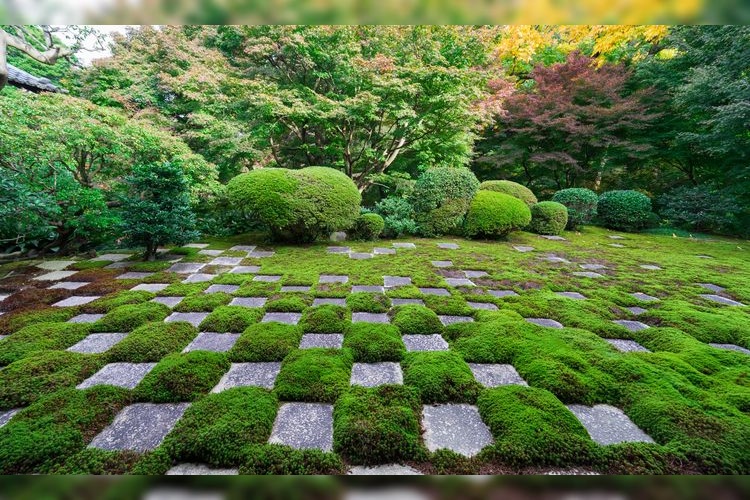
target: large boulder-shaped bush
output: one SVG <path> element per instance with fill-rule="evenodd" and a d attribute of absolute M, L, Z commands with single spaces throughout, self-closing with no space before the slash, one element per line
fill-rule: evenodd
<path fill-rule="evenodd" d="M 353 225 L 359 214 L 361 196 L 354 182 L 344 174 L 334 169 L 323 167 L 308 167 L 300 170 L 293 170 L 273 168 L 261 169 L 238 175 L 228 183 L 227 193 L 231 203 L 240 209 L 249 211 L 269 228 L 276 239 L 306 242 L 312 241 L 321 236 L 348 229 Z"/>
<path fill-rule="evenodd" d="M 512 196 L 525 202 L 528 206 L 532 206 L 538 202 L 537 198 L 530 189 L 518 183 L 506 180 L 492 180 L 482 182 L 479 189 L 484 190 L 498 192 Z"/>
<path fill-rule="evenodd" d="M 419 233 L 429 237 L 444 234 L 456 233 L 462 224 L 472 199 L 479 188 L 479 182 L 475 176 L 469 169 L 461 167 L 434 167 L 424 172 L 417 180 L 410 198 Z"/>
<path fill-rule="evenodd" d="M 565 205 L 568 211 L 568 219 L 567 228 L 573 230 L 580 226 L 590 223 L 597 213 L 598 196 L 592 190 L 584 188 L 568 188 L 556 192 L 552 197 L 552 201 Z"/>
<path fill-rule="evenodd" d="M 480 190 L 472 200 L 469 211 L 466 217 L 465 230 L 467 236 L 473 238 L 486 238 L 490 239 L 506 237 L 509 233 L 527 226 L 531 220 L 531 213 L 529 208 L 523 201 L 509 195 L 497 192 Z"/>
<path fill-rule="evenodd" d="M 552 201 L 543 201 L 532 206 L 530 210 L 532 218 L 529 229 L 537 234 L 548 235 L 558 235 L 564 231 L 568 221 L 568 212 L 566 207 L 559 203 Z"/>
<path fill-rule="evenodd" d="M 630 231 L 634 231 L 646 227 L 653 216 L 651 209 L 651 200 L 645 195 L 639 192 L 631 190 L 616 190 L 603 193 L 599 198 L 597 209 L 599 218 L 605 227 L 619 230 Z"/>

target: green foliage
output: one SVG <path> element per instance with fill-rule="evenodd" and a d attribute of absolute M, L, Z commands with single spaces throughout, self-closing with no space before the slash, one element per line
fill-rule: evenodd
<path fill-rule="evenodd" d="M 262 309 L 237 306 L 218 306 L 200 324 L 201 331 L 216 332 L 220 333 L 231 332 L 242 332 L 251 325 L 257 323 L 262 319 L 263 313 Z"/>
<path fill-rule="evenodd" d="M 218 308 L 227 304 L 231 301 L 232 296 L 223 292 L 216 292 L 214 293 L 201 293 L 185 297 L 182 301 L 175 306 L 174 310 L 178 312 L 211 312 Z"/>
<path fill-rule="evenodd" d="M 538 203 L 537 197 L 534 194 L 529 188 L 518 183 L 506 180 L 489 180 L 481 183 L 479 189 L 506 194 L 523 201 L 530 207 Z"/>
<path fill-rule="evenodd" d="M 384 313 L 388 311 L 390 307 L 390 300 L 384 294 L 363 292 L 355 292 L 357 293 L 352 293 L 346 297 L 346 305 L 354 312 Z"/>
<path fill-rule="evenodd" d="M 479 191 L 472 201 L 466 218 L 465 229 L 466 234 L 472 238 L 504 238 L 511 232 L 527 226 L 531 220 L 531 213 L 527 205 L 518 199 L 506 194 L 489 191 Z"/>
<path fill-rule="evenodd" d="M 310 298 L 296 294 L 286 293 L 280 296 L 277 296 L 268 301 L 265 306 L 265 310 L 271 312 L 301 312 L 308 308 L 311 302 Z"/>
<path fill-rule="evenodd" d="M 136 329 L 108 351 L 107 356 L 110 361 L 141 363 L 146 362 L 158 362 L 165 356 L 171 353 L 180 351 L 192 341 L 197 333 L 197 329 L 188 323 L 184 322 L 173 322 L 169 323 L 155 323 L 147 324 Z"/>
<path fill-rule="evenodd" d="M 63 463 L 50 468 L 48 474 L 81 475 L 123 475 L 131 473 L 135 465 L 141 458 L 141 454 L 132 450 L 118 451 L 112 451 L 95 448 L 85 448 L 80 451 L 72 455 L 68 458 Z"/>
<path fill-rule="evenodd" d="M 424 334 L 428 335 L 442 332 L 443 326 L 436 313 L 427 307 L 416 305 L 407 305 L 398 307 L 392 319 L 392 324 L 398 328 L 402 334 Z"/>
<path fill-rule="evenodd" d="M 38 310 L 18 311 L 11 314 L 6 313 L 0 317 L 0 335 L 8 335 L 30 325 L 42 323 L 47 323 L 64 322 L 78 314 L 75 308 L 67 308 L 49 307 L 47 308 Z"/>
<path fill-rule="evenodd" d="M 472 199 L 479 188 L 479 182 L 471 171 L 465 168 L 443 167 L 434 167 L 425 171 L 417 180 L 409 200 L 413 208 L 419 233 L 424 236 L 431 236 L 456 233 L 461 226 Z"/>
<path fill-rule="evenodd" d="M 83 306 L 82 309 L 88 313 L 106 313 L 121 306 L 126 305 L 142 304 L 150 300 L 155 297 L 155 293 L 144 291 L 129 291 L 116 292 L 102 297 Z"/>
<path fill-rule="evenodd" d="M 239 469 L 240 474 L 261 475 L 320 475 L 343 474 L 346 469 L 340 458 L 335 453 L 326 453 L 316 449 L 307 449 L 299 450 L 286 446 L 271 444 L 269 445 L 256 445 L 247 447 L 244 460 Z"/>
<path fill-rule="evenodd" d="M 443 475 L 447 474 L 454 475 L 475 475 L 479 474 L 479 462 L 474 458 L 467 457 L 448 449 L 439 449 L 430 455 L 431 462 L 435 468 L 435 473 Z"/>
<path fill-rule="evenodd" d="M 466 362 L 456 353 L 449 351 L 438 351 L 436 352 L 417 352 L 407 353 L 403 361 L 404 377 L 404 385 L 415 387 L 419 392 L 422 404 L 455 402 L 474 403 L 479 392 L 480 388 Z"/>
<path fill-rule="evenodd" d="M 568 212 L 565 205 L 552 201 L 544 201 L 531 206 L 531 222 L 529 226 L 530 230 L 538 234 L 549 235 L 560 235 L 568 224 Z"/>
<path fill-rule="evenodd" d="M 674 189 L 658 198 L 659 213 L 669 224 L 692 231 L 745 235 L 748 230 L 740 227 L 738 217 L 746 208 L 742 206 L 740 200 L 727 190 L 718 189 L 715 185 L 706 184 L 695 186 L 685 186 Z"/>
<path fill-rule="evenodd" d="M 630 190 L 621 190 L 617 191 L 609 191 L 602 194 L 599 199 L 597 208 L 599 220 L 607 227 L 614 229 L 628 231 L 634 231 L 646 227 L 652 219 L 653 215 L 651 211 L 651 200 L 645 195 L 639 192 Z"/>
<path fill-rule="evenodd" d="M 248 327 L 228 353 L 229 359 L 234 362 L 269 361 L 281 361 L 291 352 L 298 348 L 302 335 L 302 329 L 297 326 L 272 322 L 255 324 Z"/>
<path fill-rule="evenodd" d="M 355 240 L 372 241 L 377 240 L 381 233 L 383 232 L 385 225 L 384 219 L 379 215 L 375 213 L 363 213 L 357 217 L 351 232 L 351 237 Z"/>
<path fill-rule="evenodd" d="M 418 459 L 425 454 L 420 443 L 421 432 L 419 418 L 421 407 L 419 398 L 415 390 L 408 387 L 393 385 L 385 385 L 374 388 L 353 387 L 339 398 L 334 409 L 334 450 L 349 462 L 356 464 L 367 464 L 397 463 Z"/>
<path fill-rule="evenodd" d="M 351 352 L 346 349 L 326 349 L 314 348 L 293 351 L 285 357 L 279 374 L 276 379 L 274 392 L 283 400 L 290 401 L 333 402 L 337 399 L 339 395 L 349 387 L 350 374 L 353 362 Z"/>
<path fill-rule="evenodd" d="M 230 364 L 225 355 L 226 354 L 199 350 L 186 353 L 173 353 L 164 357 L 144 378 L 135 390 L 135 395 L 139 400 L 158 403 L 194 401 L 210 391 L 230 368 Z"/>
<path fill-rule="evenodd" d="M 347 308 L 334 305 L 327 304 L 317 307 L 305 309 L 303 315 L 299 324 L 304 332 L 313 333 L 342 333 L 350 323 L 350 315 Z"/>
<path fill-rule="evenodd" d="M 130 332 L 138 327 L 150 322 L 154 322 L 161 321 L 169 315 L 171 311 L 168 307 L 163 304 L 151 302 L 141 304 L 125 305 L 117 307 L 108 313 L 102 318 L 95 322 L 91 327 L 91 332 Z"/>
<path fill-rule="evenodd" d="M 89 325 L 83 324 L 57 323 L 37 323 L 25 327 L 3 340 L 0 352 L 0 365 L 6 365 L 36 352 L 48 350 L 62 350 L 76 343 L 86 337 L 89 332 Z"/>
<path fill-rule="evenodd" d="M 568 210 L 568 216 L 567 229 L 574 230 L 584 225 L 588 224 L 593 220 L 597 213 L 598 196 L 591 190 L 584 188 L 569 188 L 555 192 L 552 198 L 552 201 L 563 204 Z"/>
<path fill-rule="evenodd" d="M 379 214 L 384 220 L 383 236 L 390 238 L 396 238 L 405 235 L 417 234 L 418 229 L 414 217 L 413 209 L 407 198 L 400 196 L 389 196 L 379 201 L 374 208 L 375 213 Z"/>
<path fill-rule="evenodd" d="M 382 324 L 356 323 L 350 325 L 345 333 L 343 347 L 351 350 L 355 361 L 363 362 L 400 361 L 406 352 L 398 328 L 392 325 Z"/>

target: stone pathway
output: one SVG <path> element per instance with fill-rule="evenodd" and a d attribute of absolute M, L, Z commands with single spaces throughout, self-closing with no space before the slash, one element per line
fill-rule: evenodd
<path fill-rule="evenodd" d="M 709 343 L 708 345 L 712 346 L 712 347 L 721 349 L 734 351 L 749 355 L 750 355 L 750 349 L 739 346 L 733 344 L 717 343 Z"/>
<path fill-rule="evenodd" d="M 628 320 L 613 320 L 613 323 L 617 324 L 623 327 L 632 332 L 643 330 L 649 328 L 649 325 L 643 323 L 638 321 Z"/>
<path fill-rule="evenodd" d="M 212 393 L 216 393 L 236 387 L 253 386 L 272 389 L 281 368 L 281 362 L 249 362 L 247 363 L 233 363 L 228 371 L 211 391 Z"/>
<path fill-rule="evenodd" d="M 709 301 L 718 303 L 723 305 L 744 307 L 745 304 L 719 295 L 711 294 L 699 294 L 700 297 Z"/>
<path fill-rule="evenodd" d="M 196 327 L 198 327 L 202 322 L 210 313 L 196 312 L 189 312 L 185 313 L 179 312 L 175 312 L 168 316 L 165 320 L 165 322 L 177 322 L 182 321 L 187 322 Z"/>
<path fill-rule="evenodd" d="M 240 337 L 240 333 L 225 333 L 201 332 L 182 352 L 188 352 L 200 350 L 215 352 L 225 352 L 231 349 Z"/>
<path fill-rule="evenodd" d="M 551 319 L 543 318 L 525 318 L 526 321 L 533 324 L 544 327 L 557 328 L 563 328 L 563 325 L 555 320 Z"/>
<path fill-rule="evenodd" d="M 89 335 L 85 338 L 72 346 L 67 348 L 68 351 L 89 354 L 99 354 L 107 351 L 130 334 L 126 333 L 95 333 Z"/>
<path fill-rule="evenodd" d="M 431 335 L 403 335 L 402 339 L 408 352 L 435 351 L 445 351 L 449 349 L 448 343 L 444 340 L 442 336 L 438 334 L 433 334 Z"/>
<path fill-rule="evenodd" d="M 223 469 L 210 468 L 210 467 L 204 464 L 193 464 L 189 463 L 187 464 L 180 464 L 173 467 L 166 472 L 165 475 L 180 475 L 195 476 L 218 475 L 238 475 L 239 473 L 238 469 L 227 468 Z"/>
<path fill-rule="evenodd" d="M 344 338 L 343 334 L 325 334 L 309 333 L 303 335 L 299 347 L 300 349 L 319 348 L 329 348 L 340 349 L 342 346 Z"/>
<path fill-rule="evenodd" d="M 422 422 L 424 429 L 424 439 L 425 445 L 429 451 L 434 452 L 440 449 L 447 449 L 464 456 L 470 457 L 476 455 L 485 447 L 493 443 L 493 439 L 489 430 L 482 420 L 476 407 L 464 404 L 446 404 L 442 405 L 423 405 Z"/>
<path fill-rule="evenodd" d="M 601 445 L 617 444 L 627 442 L 642 442 L 653 443 L 654 441 L 631 421 L 621 410 L 609 405 L 599 404 L 592 407 L 580 405 L 568 405 L 568 409 L 575 415 L 595 442 Z"/>
<path fill-rule="evenodd" d="M 403 376 L 400 364 L 395 362 L 382 362 L 378 363 L 354 363 L 351 374 L 350 385 L 358 385 L 366 387 L 374 387 L 385 384 L 403 384 Z"/>
<path fill-rule="evenodd" d="M 312 403 L 285 403 L 280 406 L 268 443 L 286 445 L 296 449 L 318 449 L 324 451 L 332 451 L 333 445 L 333 406 L 328 404 Z"/>
<path fill-rule="evenodd" d="M 292 325 L 296 325 L 300 321 L 302 314 L 300 313 L 274 312 L 269 312 L 264 315 L 262 322 L 264 323 L 271 322 L 275 322 Z"/>
<path fill-rule="evenodd" d="M 111 363 L 106 365 L 99 371 L 78 385 L 77 389 L 84 389 L 99 385 L 111 385 L 128 389 L 134 389 L 143 379 L 156 365 L 156 363 Z"/>
<path fill-rule="evenodd" d="M 138 452 L 145 452 L 156 448 L 171 430 L 190 405 L 190 403 L 170 403 L 166 404 L 138 403 L 124 408 L 115 418 L 113 422 L 94 438 L 89 447 L 115 451 L 120 450 L 132 450 Z"/>
<path fill-rule="evenodd" d="M 485 387 L 495 387 L 505 385 L 528 385 L 518 373 L 512 365 L 506 364 L 485 364 L 469 363 L 469 366 L 476 380 Z"/>
<path fill-rule="evenodd" d="M 618 339 L 603 339 L 606 341 L 618 350 L 622 352 L 652 352 L 638 343 L 632 340 Z"/>

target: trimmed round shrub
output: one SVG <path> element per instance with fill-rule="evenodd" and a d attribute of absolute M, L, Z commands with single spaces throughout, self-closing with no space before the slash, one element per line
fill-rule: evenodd
<path fill-rule="evenodd" d="M 591 190 L 584 188 L 571 188 L 558 191 L 552 196 L 552 201 L 563 204 L 568 210 L 568 219 L 567 228 L 572 230 L 582 225 L 589 224 L 597 214 L 598 196 Z"/>
<path fill-rule="evenodd" d="M 333 232 L 346 230 L 352 227 L 358 216 L 361 196 L 354 182 L 343 173 L 327 167 L 308 167 L 300 170 L 278 169 L 271 168 L 255 170 L 235 177 L 227 184 L 227 194 L 230 201 L 237 208 L 249 211 L 267 226 L 275 239 L 305 242 L 312 241 L 321 236 L 327 236 Z"/>
<path fill-rule="evenodd" d="M 433 334 L 442 332 L 443 326 L 435 312 L 426 307 L 418 305 L 407 305 L 398 307 L 392 319 L 392 324 L 398 328 L 402 334 Z"/>
<path fill-rule="evenodd" d="M 634 231 L 646 227 L 653 217 L 650 198 L 639 192 L 631 190 L 617 190 L 605 192 L 599 197 L 597 209 L 599 219 L 605 227 L 626 231 Z"/>
<path fill-rule="evenodd" d="M 519 199 L 503 193 L 482 190 L 477 193 L 472 202 L 466 218 L 465 229 L 466 235 L 471 238 L 504 238 L 511 232 L 527 226 L 531 220 L 531 213 L 529 207 Z"/>
<path fill-rule="evenodd" d="M 506 194 L 523 201 L 530 206 L 537 204 L 538 200 L 534 193 L 528 188 L 518 183 L 506 180 L 491 180 L 482 182 L 479 189 L 482 190 L 492 191 Z"/>
<path fill-rule="evenodd" d="M 461 226 L 472 199 L 479 188 L 479 182 L 476 177 L 469 169 L 461 167 L 433 167 L 424 172 L 417 180 L 409 200 L 413 208 L 419 234 L 429 237 L 438 235 L 455 233 Z"/>
<path fill-rule="evenodd" d="M 532 206 L 530 210 L 532 217 L 530 225 L 530 230 L 538 234 L 549 235 L 558 235 L 564 231 L 568 221 L 568 212 L 566 207 L 559 203 L 552 201 L 543 201 Z"/>
<path fill-rule="evenodd" d="M 385 226 L 385 221 L 380 215 L 373 213 L 363 213 L 357 218 L 352 229 L 352 239 L 357 240 L 372 241 L 377 239 L 383 231 Z"/>

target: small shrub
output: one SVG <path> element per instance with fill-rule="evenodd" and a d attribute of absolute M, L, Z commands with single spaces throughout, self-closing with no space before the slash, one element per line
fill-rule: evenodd
<path fill-rule="evenodd" d="M 607 191 L 599 197 L 597 208 L 598 217 L 605 227 L 626 231 L 634 231 L 646 227 L 652 219 L 653 215 L 651 211 L 651 200 L 645 195 L 639 192 L 630 190 Z"/>
<path fill-rule="evenodd" d="M 218 292 L 214 293 L 210 293 L 198 294 L 185 297 L 180 303 L 173 309 L 178 312 L 211 312 L 218 307 L 226 305 L 232 300 L 232 296 L 223 292 Z"/>
<path fill-rule="evenodd" d="M 390 308 L 390 299 L 384 295 L 377 293 L 357 292 L 349 295 L 346 299 L 347 306 L 354 312 L 361 312 L 380 313 L 387 312 Z"/>
<path fill-rule="evenodd" d="M 449 351 L 442 351 L 438 352 L 418 352 L 408 353 L 403 361 L 404 375 L 404 384 L 415 387 L 419 392 L 421 400 L 424 404 L 456 402 L 471 403 L 475 402 L 480 386 L 476 381 L 467 363 L 458 355 Z"/>
<path fill-rule="evenodd" d="M 383 231 L 385 226 L 384 220 L 380 215 L 373 213 L 363 213 L 357 218 L 351 231 L 352 239 L 356 240 L 373 241 L 377 239 Z"/>
<path fill-rule="evenodd" d="M 304 312 L 300 322 L 300 326 L 304 332 L 313 333 L 342 333 L 350 323 L 350 316 L 347 308 L 334 305 L 323 305 L 319 307 L 307 308 Z"/>
<path fill-rule="evenodd" d="M 292 351 L 283 361 L 280 373 L 277 377 L 274 389 L 280 399 L 288 401 L 334 402 L 342 392 L 349 387 L 350 374 L 353 362 L 351 352 L 346 349 L 325 349 L 315 348 Z"/>
<path fill-rule="evenodd" d="M 108 313 L 102 318 L 94 323 L 91 327 L 91 332 L 130 332 L 138 327 L 150 322 L 155 322 L 164 320 L 171 313 L 170 308 L 163 304 L 150 302 L 142 304 L 128 305 L 119 306 Z"/>
<path fill-rule="evenodd" d="M 200 325 L 200 330 L 205 331 L 222 333 L 231 332 L 242 332 L 251 325 L 257 323 L 262 319 L 263 313 L 262 309 L 242 307 L 243 306 L 219 306 L 210 313 L 203 321 Z"/>
<path fill-rule="evenodd" d="M 396 238 L 406 234 L 416 234 L 418 229 L 415 221 L 412 207 L 406 198 L 399 196 L 390 196 L 383 199 L 376 204 L 374 208 L 375 212 L 383 217 L 384 223 L 383 236 L 390 238 Z"/>
<path fill-rule="evenodd" d="M 172 322 L 170 323 L 154 323 L 145 325 L 135 330 L 108 351 L 107 356 L 110 361 L 139 363 L 148 362 L 157 362 L 170 353 L 180 351 L 192 341 L 197 333 L 197 329 L 188 323 L 184 322 Z"/>
<path fill-rule="evenodd" d="M 402 334 L 424 334 L 428 335 L 442 332 L 443 326 L 436 313 L 427 307 L 416 305 L 407 305 L 398 307 L 395 314 L 392 319 L 392 324 L 398 328 Z"/>
<path fill-rule="evenodd" d="M 226 357 L 223 353 L 204 351 L 194 351 L 186 353 L 173 353 L 163 358 L 144 378 L 135 390 L 136 396 L 140 400 L 158 403 L 179 402 L 193 401 L 207 393 L 218 383 L 221 378 L 230 368 L 230 364 Z"/>
<path fill-rule="evenodd" d="M 738 214 L 747 210 L 738 199 L 728 192 L 712 185 L 700 185 L 698 186 L 685 186 L 674 189 L 658 198 L 659 214 L 671 224 L 687 230 L 694 231 L 744 235 L 739 227 Z"/>
<path fill-rule="evenodd" d="M 23 328 L 2 341 L 2 348 L 0 348 L 0 365 L 6 365 L 31 354 L 41 351 L 50 350 L 61 350 L 73 345 L 87 336 L 89 332 L 89 325 L 83 324 L 57 323 L 37 323 Z"/>
<path fill-rule="evenodd" d="M 461 226 L 472 199 L 479 187 L 479 183 L 474 174 L 468 168 L 440 167 L 434 167 L 425 171 L 417 180 L 409 200 L 414 212 L 419 233 L 425 236 L 433 236 L 457 232 Z"/>
<path fill-rule="evenodd" d="M 491 239 L 504 238 L 511 232 L 527 226 L 531 220 L 531 212 L 527 205 L 518 199 L 506 194 L 489 191 L 479 191 L 472 201 L 466 218 L 465 229 L 467 236 L 474 238 L 486 238 Z"/>
<path fill-rule="evenodd" d="M 529 227 L 532 232 L 544 235 L 558 235 L 562 233 L 568 222 L 568 215 L 567 208 L 562 204 L 552 201 L 544 201 L 531 206 L 531 222 Z"/>
<path fill-rule="evenodd" d="M 356 361 L 364 362 L 401 361 L 406 351 L 398 329 L 394 325 L 380 324 L 356 323 L 349 326 L 344 337 L 343 347 L 351 350 Z"/>
<path fill-rule="evenodd" d="M 479 189 L 506 194 L 523 201 L 530 207 L 538 202 L 537 198 L 530 189 L 518 183 L 506 180 L 489 180 L 481 183 Z"/>
<path fill-rule="evenodd" d="M 565 205 L 568 210 L 568 218 L 567 229 L 574 230 L 580 226 L 588 224 L 593 220 L 597 213 L 598 196 L 591 190 L 584 188 L 568 188 L 556 192 L 552 197 L 552 201 Z"/>
<path fill-rule="evenodd" d="M 262 475 L 322 475 L 343 474 L 346 469 L 340 458 L 335 453 L 326 453 L 316 449 L 306 449 L 300 450 L 281 445 L 271 444 L 267 445 L 252 445 L 247 447 L 245 454 L 245 459 L 239 469 L 239 474 Z"/>
<path fill-rule="evenodd" d="M 271 361 L 281 361 L 291 352 L 298 348 L 302 335 L 302 330 L 297 326 L 271 322 L 267 323 L 260 323 L 252 325 L 245 330 L 228 354 L 229 359 L 234 362 Z"/>

